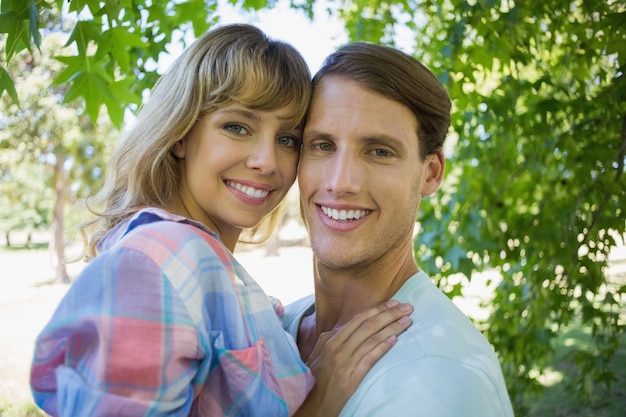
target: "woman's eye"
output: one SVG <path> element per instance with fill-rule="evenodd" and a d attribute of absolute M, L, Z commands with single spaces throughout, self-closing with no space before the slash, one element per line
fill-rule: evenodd
<path fill-rule="evenodd" d="M 300 146 L 300 140 L 295 137 L 289 136 L 282 136 L 277 139 L 277 140 L 280 145 L 292 148 L 296 148 Z"/>
<path fill-rule="evenodd" d="M 224 130 L 225 130 L 230 133 L 237 135 L 244 135 L 248 133 L 247 129 L 243 126 L 239 124 L 228 124 L 224 126 Z"/>

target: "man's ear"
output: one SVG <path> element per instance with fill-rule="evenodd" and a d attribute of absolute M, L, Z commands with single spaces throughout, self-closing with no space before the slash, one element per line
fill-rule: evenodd
<path fill-rule="evenodd" d="M 171 149 L 171 153 L 178 158 L 183 159 L 185 156 L 186 151 L 186 147 L 184 142 L 186 138 L 183 138 L 175 143 Z"/>
<path fill-rule="evenodd" d="M 442 182 L 445 169 L 445 160 L 442 149 L 428 156 L 424 162 L 424 176 L 422 182 L 422 195 L 429 195 L 433 193 L 438 189 Z"/>

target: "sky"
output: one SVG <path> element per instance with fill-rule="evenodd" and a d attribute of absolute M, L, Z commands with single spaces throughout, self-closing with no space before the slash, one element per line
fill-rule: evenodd
<path fill-rule="evenodd" d="M 237 11 L 225 0 L 219 0 L 218 8 L 221 18 L 219 23 L 248 23 L 253 24 L 263 30 L 269 37 L 291 43 L 303 56 L 313 74 L 320 67 L 325 57 L 348 40 L 347 34 L 342 25 L 337 19 L 328 17 L 325 11 L 326 1 L 317 1 L 315 8 L 315 21 L 311 22 L 303 12 L 295 10 L 289 7 L 289 1 L 283 0 L 278 0 L 275 7 L 271 9 L 265 9 L 253 14 L 243 14 Z M 159 63 L 160 72 L 168 67 L 171 63 L 182 51 L 182 47 L 178 45 L 173 45 L 168 49 L 170 53 L 160 56 Z"/>
<path fill-rule="evenodd" d="M 231 6 L 222 7 L 225 1 L 221 0 L 220 9 L 223 23 L 247 22 L 259 27 L 271 37 L 290 43 L 302 54 L 309 65 L 312 72 L 316 71 L 321 65 L 325 57 L 347 41 L 348 37 L 341 23 L 336 19 L 328 17 L 325 11 L 326 1 L 317 1 L 315 7 L 315 22 L 310 22 L 303 12 L 295 10 L 289 7 L 289 1 L 279 0 L 273 9 L 265 9 L 255 14 L 254 18 L 246 18 L 236 12 Z"/>

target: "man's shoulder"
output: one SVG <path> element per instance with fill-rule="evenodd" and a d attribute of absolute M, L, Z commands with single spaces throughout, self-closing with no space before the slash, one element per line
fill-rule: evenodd
<path fill-rule="evenodd" d="M 304 316 L 310 314 L 314 311 L 315 305 L 314 295 L 312 294 L 295 301 L 285 306 L 284 313 L 282 320 L 283 328 L 296 339 L 300 322 Z"/>
<path fill-rule="evenodd" d="M 399 292 L 399 301 L 412 303 L 414 310 L 411 317 L 413 323 L 398 340 L 398 346 L 394 347 L 388 358 L 402 360 L 406 358 L 446 358 L 463 366 L 474 366 L 479 369 L 487 369 L 497 375 L 500 373 L 500 366 L 493 347 L 468 317 L 444 294 L 430 281 L 426 274 L 420 273 L 412 277 L 413 283 Z"/>
<path fill-rule="evenodd" d="M 392 415 L 407 415 L 423 417 L 437 415 L 454 416 L 509 417 L 513 416 L 507 390 L 502 376 L 497 373 L 494 375 L 449 357 L 440 357 L 433 354 L 422 355 L 415 358 L 405 357 L 390 364 L 385 359 L 393 354 L 395 347 L 376 364 L 361 383 L 342 411 L 341 416 L 359 416 L 382 417 Z M 392 399 L 388 393 L 393 393 Z"/>
<path fill-rule="evenodd" d="M 369 372 L 347 405 L 342 416 L 370 415 L 374 416 L 391 415 L 413 404 L 421 404 L 421 409 L 415 416 L 442 415 L 461 415 L 465 411 L 472 410 L 469 415 L 508 416 L 509 399 L 498 360 L 491 345 L 470 320 L 435 286 L 427 275 L 421 272 L 411 277 L 395 297 L 398 301 L 411 303 L 415 308 L 411 316 L 413 323 L 398 339 L 397 343 Z M 382 393 L 391 391 L 395 393 L 393 404 L 387 404 Z M 384 410 L 377 413 L 371 410 Z"/>
<path fill-rule="evenodd" d="M 475 349 L 470 349 L 470 345 L 460 337 L 445 337 L 440 333 L 430 333 L 436 326 L 427 332 L 411 331 L 411 328 L 398 338 L 398 342 L 369 372 L 346 405 L 341 416 L 363 416 L 380 417 L 390 415 L 407 415 L 406 410 L 413 409 L 410 415 L 417 416 L 448 415 L 465 415 L 487 417 L 507 417 L 512 415 L 507 389 L 496 356 L 486 342 Z M 456 343 L 458 350 L 446 349 L 446 344 Z M 395 393 L 391 402 L 387 394 L 391 392 Z"/>

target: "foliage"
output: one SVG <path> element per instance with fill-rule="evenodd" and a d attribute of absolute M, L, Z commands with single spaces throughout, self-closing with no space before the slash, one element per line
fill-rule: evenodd
<path fill-rule="evenodd" d="M 579 327 L 579 322 L 562 330 L 554 342 L 555 352 L 554 358 L 548 369 L 546 380 L 547 387 L 541 395 L 533 398 L 529 401 L 530 417 L 560 416 L 577 417 L 622 417 L 626 406 L 626 399 L 623 388 L 626 381 L 626 334 L 622 334 L 620 341 L 621 348 L 616 353 L 611 360 L 610 366 L 615 370 L 616 382 L 609 387 L 597 386 L 597 394 L 590 400 L 583 397 L 571 395 L 578 379 L 578 370 L 571 359 L 577 351 L 586 350 L 592 342 L 591 335 L 591 329 Z"/>
<path fill-rule="evenodd" d="M 55 7 L 60 9 L 67 3 L 67 12 L 80 16 L 67 40 L 66 46 L 74 45 L 76 53 L 56 57 L 64 64 L 64 69 L 55 79 L 56 84 L 67 84 L 68 88 L 64 96 L 65 103 L 81 98 L 85 100 L 87 114 L 96 122 L 101 105 L 105 105 L 112 121 L 118 128 L 122 125 L 125 109 L 132 105 L 139 106 L 142 91 L 152 86 L 158 76 L 156 72 L 156 64 L 160 53 L 165 52 L 175 30 L 190 24 L 196 34 L 205 31 L 214 20 L 213 15 L 215 4 L 207 9 L 204 0 L 192 0 L 184 2 L 155 2 L 139 0 L 125 0 L 113 1 L 85 0 L 66 2 L 62 0 L 46 1 L 2 0 L 0 19 L 0 25 L 7 34 L 7 61 L 23 49 L 31 49 L 31 43 L 39 47 L 39 28 L 40 24 L 38 11 Z M 0 69 L 0 92 L 6 90 L 14 101 L 19 101 L 6 71 Z"/>
<path fill-rule="evenodd" d="M 470 278 L 473 272 L 493 267 L 503 275 L 490 306 L 492 313 L 481 326 L 499 353 L 518 416 L 526 413 L 524 396 L 539 388 L 538 380 L 553 351 L 550 342 L 561 329 L 577 317 L 592 328 L 593 345 L 572 355 L 580 371 L 577 388 L 582 396 L 592 396 L 594 380 L 610 385 L 615 376 L 608 362 L 619 346 L 619 334 L 624 332 L 621 302 L 626 292 L 624 284 L 611 285 L 605 273 L 607 254 L 623 236 L 626 224 L 624 163 L 626 154 L 626 5 L 620 2 L 590 1 L 501 2 L 456 0 L 388 3 L 365 1 L 345 2 L 341 9 L 353 36 L 376 42 L 397 43 L 393 29 L 405 21 L 414 30 L 414 53 L 435 69 L 451 93 L 454 105 L 452 143 L 447 182 L 436 197 L 425 203 L 419 220 L 422 231 L 416 239 L 416 258 L 455 296 L 461 288 L 449 285 L 457 272 Z"/>
<path fill-rule="evenodd" d="M 79 100 L 70 105 L 61 103 L 67 91 L 64 85 L 51 85 L 50 80 L 63 69 L 63 64 L 51 57 L 59 54 L 62 49 L 63 39 L 60 33 L 49 33 L 43 40 L 39 49 L 33 52 L 23 51 L 14 56 L 8 67 L 12 73 L 18 74 L 16 88 L 22 101 L 21 107 L 4 95 L 0 100 L 0 199 L 0 228 L 6 232 L 17 230 L 45 228 L 59 229 L 58 239 L 53 247 L 59 260 L 64 260 L 63 230 L 65 223 L 65 212 L 72 214 L 77 210 L 64 210 L 64 206 L 83 198 L 101 179 L 101 173 L 110 148 L 114 143 L 110 136 L 113 129 L 107 118 L 102 118 L 97 130 L 88 116 L 84 114 L 84 106 Z M 65 266 L 60 261 L 57 266 L 57 280 L 65 280 Z M 79 219 L 70 218 L 71 223 L 76 223 Z"/>
<path fill-rule="evenodd" d="M 0 149 L 0 230 L 7 232 L 15 230 L 30 230 L 43 229 L 49 227 L 49 216 L 51 212 L 53 199 L 52 190 L 49 184 L 41 180 L 46 177 L 45 167 L 40 164 L 32 164 L 18 163 L 18 153 L 12 150 Z"/>
<path fill-rule="evenodd" d="M 512 0 L 328 0 L 328 10 L 344 19 L 349 38 L 397 45 L 418 56 L 438 74 L 451 93 L 454 109 L 446 183 L 435 197 L 423 203 L 415 256 L 451 296 L 462 294 L 458 273 L 470 279 L 473 273 L 492 268 L 502 275 L 489 306 L 493 314 L 479 324 L 498 351 L 518 416 L 524 415 L 526 397 L 538 389 L 542 371 L 552 356 L 552 340 L 575 319 L 592 329 L 592 343 L 571 354 L 579 369 L 577 386 L 580 396 L 592 396 L 595 381 L 609 385 L 614 377 L 609 364 L 624 330 L 623 303 L 626 287 L 606 275 L 606 258 L 626 229 L 624 164 L 626 153 L 626 6 L 622 1 L 590 0 L 519 2 Z M 200 34 L 218 20 L 217 3 L 203 0 L 153 2 L 146 0 L 53 0 L 1 0 L 0 31 L 7 33 L 7 61 L 18 52 L 40 44 L 41 18 L 51 7 L 69 3 L 67 12 L 79 17 L 66 43 L 76 50 L 58 58 L 65 65 L 55 84 L 66 86 L 65 102 L 84 98 L 87 113 L 94 122 L 103 103 L 115 125 L 121 126 L 125 108 L 135 109 L 144 90 L 152 85 L 157 77 L 155 63 L 175 37 L 185 40 L 185 33 Z M 0 68 L 0 90 L 16 103 L 18 99 L 6 65 Z M 251 10 L 273 6 L 274 0 L 229 0 Z M 290 1 L 312 17 L 315 0 Z"/>

